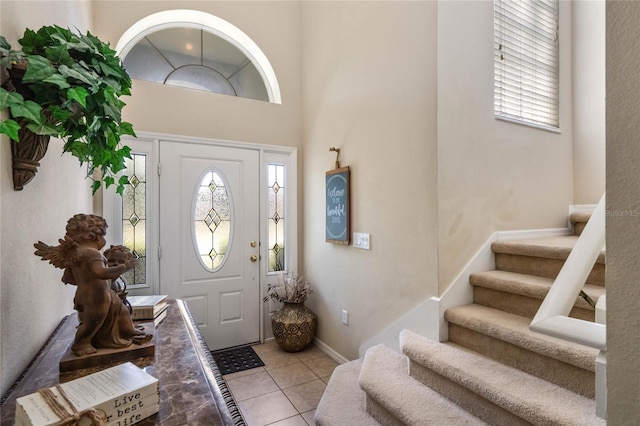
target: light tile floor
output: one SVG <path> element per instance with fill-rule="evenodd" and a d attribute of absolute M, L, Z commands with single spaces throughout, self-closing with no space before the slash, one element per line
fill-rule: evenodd
<path fill-rule="evenodd" d="M 223 376 L 248 426 L 301 426 L 314 425 L 315 410 L 334 369 L 338 364 L 314 345 L 300 352 L 292 353 L 285 352 L 274 341 L 253 346 L 254 350 L 263 361 L 265 366 Z"/>

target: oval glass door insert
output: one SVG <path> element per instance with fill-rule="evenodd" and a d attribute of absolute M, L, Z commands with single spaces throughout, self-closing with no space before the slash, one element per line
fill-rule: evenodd
<path fill-rule="evenodd" d="M 223 266 L 232 241 L 232 210 L 231 195 L 225 179 L 219 170 L 210 169 L 203 174 L 194 192 L 193 215 L 194 245 L 201 263 L 205 269 L 211 272 L 215 272 Z"/>

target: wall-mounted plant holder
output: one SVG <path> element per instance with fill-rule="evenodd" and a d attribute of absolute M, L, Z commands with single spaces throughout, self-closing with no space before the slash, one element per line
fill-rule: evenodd
<path fill-rule="evenodd" d="M 0 107 L 14 115 L 6 119 L 0 118 L 0 132 L 18 143 L 12 147 L 14 187 L 18 191 L 33 178 L 38 169 L 40 160 L 47 150 L 49 138 L 34 135 L 30 132 L 56 137 L 64 142 L 63 153 L 69 153 L 77 158 L 81 165 L 86 163 L 87 177 L 91 178 L 91 187 L 93 195 L 104 184 L 105 188 L 113 185 L 117 193 L 122 194 L 129 178 L 118 173 L 125 168 L 125 159 L 130 157 L 130 148 L 121 143 L 121 137 L 125 135 L 136 136 L 131 123 L 122 120 L 121 110 L 125 103 L 120 100 L 121 96 L 130 95 L 131 80 L 114 50 L 109 45 L 89 33 L 79 33 L 54 25 L 41 27 L 38 31 L 27 29 L 19 41 L 22 50 L 14 50 L 4 37 L 0 34 L 0 49 L 3 55 L 0 67 Z M 102 171 L 100 178 L 93 179 L 95 171 Z"/>
<path fill-rule="evenodd" d="M 26 128 L 25 120 L 21 118 L 14 118 L 20 126 L 18 133 L 19 137 L 19 142 L 10 139 L 11 146 L 13 177 L 14 190 L 19 191 L 34 178 L 40 165 L 39 161 L 43 158 L 46 153 L 50 139 L 49 135 L 38 135 Z M 4 70 L 7 74 L 3 74 L 2 85 L 14 90 L 27 100 L 34 100 L 36 95 L 24 84 L 21 83 L 26 70 L 26 63 L 22 63 L 14 64 L 10 70 Z"/>
<path fill-rule="evenodd" d="M 20 142 L 10 141 L 11 145 L 14 190 L 19 191 L 34 178 L 40 165 L 39 161 L 43 158 L 46 153 L 50 139 L 49 135 L 38 135 L 23 127 L 19 132 Z"/>

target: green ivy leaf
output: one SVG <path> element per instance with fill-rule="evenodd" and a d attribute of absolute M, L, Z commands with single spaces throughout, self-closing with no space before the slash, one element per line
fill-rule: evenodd
<path fill-rule="evenodd" d="M 50 106 L 49 109 L 53 121 L 56 122 L 61 122 L 67 120 L 74 114 L 71 112 L 67 109 L 62 108 L 58 106 Z"/>
<path fill-rule="evenodd" d="M 53 84 L 57 86 L 60 90 L 63 90 L 69 88 L 70 86 L 69 84 L 64 77 L 58 74 L 54 74 L 42 80 L 44 81 L 44 82 Z"/>
<path fill-rule="evenodd" d="M 63 64 L 69 66 L 73 65 L 74 61 L 70 55 L 68 51 L 67 46 L 63 45 L 45 48 L 45 55 L 47 59 L 53 63 L 58 65 Z"/>
<path fill-rule="evenodd" d="M 92 195 L 94 195 L 101 186 L 101 181 L 97 180 L 93 182 L 92 187 Z"/>
<path fill-rule="evenodd" d="M 122 122 L 120 125 L 119 130 L 120 134 L 133 136 L 136 137 L 132 124 L 128 122 Z"/>
<path fill-rule="evenodd" d="M 49 83 L 45 83 L 42 81 L 35 83 L 30 83 L 29 88 L 33 91 L 35 95 L 35 99 L 33 99 L 35 102 L 43 106 L 58 104 L 61 100 L 61 94 L 60 90 L 56 86 Z"/>
<path fill-rule="evenodd" d="M 40 124 L 41 122 L 41 113 L 42 107 L 38 104 L 32 101 L 28 100 L 23 103 L 17 103 L 10 105 L 11 115 L 15 118 L 19 117 L 23 117 L 33 122 Z"/>
<path fill-rule="evenodd" d="M 68 150 L 71 154 L 75 156 L 80 160 L 81 164 L 87 160 L 87 156 L 88 148 L 87 144 L 77 140 L 72 142 L 68 148 Z"/>
<path fill-rule="evenodd" d="M 76 80 L 80 81 L 92 87 L 96 87 L 96 83 L 93 81 L 91 81 L 92 76 L 87 74 L 86 70 L 78 71 L 78 69 L 72 69 L 65 65 L 59 65 L 58 71 L 64 76 L 68 78 L 72 78 Z"/>
<path fill-rule="evenodd" d="M 118 181 L 118 185 L 125 185 L 129 184 L 129 177 L 126 175 L 121 175 Z"/>
<path fill-rule="evenodd" d="M 36 32 L 30 29 L 26 29 L 22 38 L 18 40 L 19 43 L 22 47 L 22 51 L 27 54 L 33 53 L 36 48 L 38 44 L 36 41 L 38 38 Z"/>
<path fill-rule="evenodd" d="M 105 114 L 112 118 L 115 122 L 119 124 L 121 121 L 121 114 L 120 109 L 119 109 L 108 103 L 104 103 L 103 107 Z"/>
<path fill-rule="evenodd" d="M 124 145 L 118 152 L 122 153 L 122 159 L 127 158 L 131 159 L 131 148 L 128 146 Z M 124 160 L 123 163 L 124 165 Z"/>
<path fill-rule="evenodd" d="M 20 126 L 15 120 L 8 119 L 0 122 L 0 133 L 4 134 L 12 139 L 17 142 L 19 139 L 18 133 Z"/>
<path fill-rule="evenodd" d="M 115 179 L 111 176 L 105 176 L 103 180 L 105 184 L 105 188 L 108 188 L 115 183 Z"/>
<path fill-rule="evenodd" d="M 71 88 L 67 90 L 67 99 L 76 101 L 84 108 L 86 108 L 86 99 L 89 93 L 85 88 L 80 86 L 80 87 Z"/>
<path fill-rule="evenodd" d="M 112 76 L 118 79 L 122 79 L 123 75 L 123 70 L 119 63 L 114 65 L 104 62 L 94 61 L 93 65 L 97 68 L 99 67 L 101 69 L 105 76 Z"/>
<path fill-rule="evenodd" d="M 59 136 L 60 132 L 55 126 L 52 126 L 45 123 L 35 124 L 37 123 L 31 123 L 26 126 L 30 131 L 36 134 L 43 135 L 48 135 L 56 137 Z"/>
<path fill-rule="evenodd" d="M 28 65 L 22 81 L 25 83 L 41 81 L 51 76 L 55 71 L 48 59 L 40 56 L 34 55 L 30 55 L 26 57 Z"/>
<path fill-rule="evenodd" d="M 8 43 L 5 37 L 0 35 L 0 48 L 8 51 L 9 50 L 11 49 L 11 45 Z"/>
<path fill-rule="evenodd" d="M 75 34 L 71 32 L 68 28 L 63 28 L 56 25 L 49 27 L 44 27 L 48 34 L 51 41 L 56 41 L 63 44 L 65 43 L 63 42 L 72 40 L 75 36 Z"/>
<path fill-rule="evenodd" d="M 6 109 L 12 105 L 24 103 L 24 98 L 19 93 L 15 92 L 10 92 L 1 87 L 0 88 L 0 110 Z"/>

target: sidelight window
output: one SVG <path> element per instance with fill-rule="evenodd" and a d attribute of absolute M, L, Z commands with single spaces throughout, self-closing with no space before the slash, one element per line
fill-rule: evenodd
<path fill-rule="evenodd" d="M 286 224 L 285 217 L 285 165 L 281 164 L 273 164 L 271 163 L 267 165 L 268 171 L 267 188 L 268 210 L 267 220 L 268 234 L 268 241 L 267 245 L 268 255 L 268 272 L 286 271 L 285 252 L 285 228 Z"/>
<path fill-rule="evenodd" d="M 122 275 L 126 282 L 131 285 L 146 284 L 146 264 L 147 256 L 146 243 L 147 221 L 146 209 L 147 203 L 146 166 L 147 158 L 146 154 L 132 154 L 130 159 L 125 159 L 125 168 L 124 173 L 129 177 L 129 181 L 124 190 L 122 198 L 122 244 L 129 249 L 137 260 L 136 267 Z"/>

